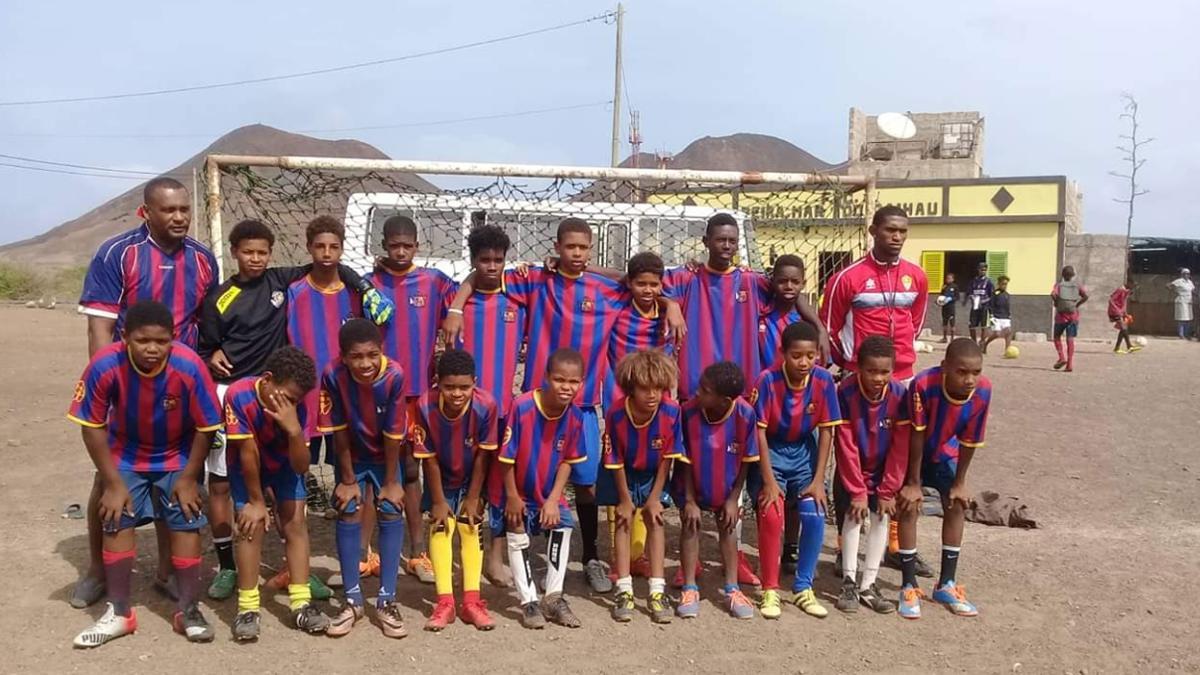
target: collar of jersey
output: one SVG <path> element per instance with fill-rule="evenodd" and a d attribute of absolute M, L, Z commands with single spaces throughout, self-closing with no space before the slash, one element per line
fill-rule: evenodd
<path fill-rule="evenodd" d="M 316 285 L 313 281 L 311 275 L 306 275 L 305 280 L 308 285 L 320 293 L 327 295 L 332 295 L 340 292 L 345 288 L 344 283 L 338 280 L 335 285 L 328 288 L 329 289 L 324 289 Z"/>
<path fill-rule="evenodd" d="M 556 273 L 563 277 L 567 279 L 576 280 L 582 278 L 586 272 L 582 272 L 578 274 L 572 274 L 567 272 L 562 268 L 560 264 L 556 269 Z"/>
<path fill-rule="evenodd" d="M 554 421 L 563 417 L 566 413 L 569 406 L 563 408 L 563 412 L 558 415 L 553 417 L 547 414 L 542 407 L 541 398 L 541 388 L 533 391 L 533 397 L 535 405 L 540 415 L 548 421 Z"/>
<path fill-rule="evenodd" d="M 260 385 L 263 378 L 260 377 L 255 380 L 254 384 L 254 388 L 257 402 L 264 410 L 267 409 L 267 404 L 263 399 L 261 394 Z"/>
<path fill-rule="evenodd" d="M 401 277 L 408 275 L 418 269 L 418 267 L 414 260 L 407 269 L 400 271 L 395 270 L 388 266 L 384 265 L 380 266 L 385 272 L 392 276 Z"/>
<path fill-rule="evenodd" d="M 494 295 L 506 293 L 506 285 L 504 276 L 502 273 L 500 281 L 500 285 L 495 289 L 489 290 L 474 288 L 474 291 L 486 295 Z"/>
<path fill-rule="evenodd" d="M 711 267 L 706 261 L 703 266 L 710 273 L 722 276 L 732 274 L 737 268 L 737 266 L 731 263 L 728 269 L 722 271 Z"/>
<path fill-rule="evenodd" d="M 890 386 L 885 385 L 883 392 L 878 399 L 873 399 L 867 394 L 863 388 L 861 378 L 857 373 L 855 376 L 857 385 L 861 395 L 870 405 L 877 405 L 885 400 L 890 390 Z"/>
<path fill-rule="evenodd" d="M 170 347 L 166 356 L 154 371 L 147 373 L 140 370 L 135 361 L 132 352 L 127 345 L 127 355 L 134 372 L 141 377 L 150 378 L 156 377 L 163 372 L 169 360 L 170 354 Z"/>
<path fill-rule="evenodd" d="M 631 301 L 631 305 L 636 313 L 643 318 L 654 319 L 659 317 L 660 313 L 660 309 L 656 301 L 650 313 L 645 313 L 637 306 L 636 302 Z"/>
<path fill-rule="evenodd" d="M 732 401 L 728 410 L 722 417 L 717 420 L 710 420 L 706 412 L 703 407 L 700 407 L 700 411 L 706 423 L 712 425 L 720 424 L 726 421 L 733 413 L 737 406 L 736 404 L 736 400 Z"/>
<path fill-rule="evenodd" d="M 803 381 L 797 385 L 793 384 L 787 372 L 786 367 L 781 365 L 780 369 L 788 388 L 794 391 L 801 391 L 807 388 L 812 378 L 812 370 L 804 377 Z"/>
<path fill-rule="evenodd" d="M 648 427 L 654 420 L 661 408 L 661 402 L 659 407 L 655 409 L 654 413 L 644 423 L 640 424 L 634 422 L 634 415 L 630 405 L 630 399 L 627 398 L 624 403 L 624 408 L 631 425 L 637 429 L 642 429 Z"/>
<path fill-rule="evenodd" d="M 975 390 L 972 390 L 970 394 L 964 399 L 958 400 L 951 396 L 946 385 L 946 378 L 945 373 L 941 373 L 941 388 L 943 396 L 952 404 L 961 406 L 967 404 L 974 397 Z"/>
<path fill-rule="evenodd" d="M 371 384 L 382 379 L 385 374 L 388 363 L 388 360 L 386 356 L 381 354 L 380 361 L 379 372 L 373 380 L 367 381 L 359 379 L 351 369 L 346 368 L 350 375 L 351 379 L 360 384 Z"/>
<path fill-rule="evenodd" d="M 457 416 L 453 417 L 447 414 L 444 407 L 445 403 L 441 394 L 439 391 L 438 400 L 438 410 L 440 415 L 448 422 L 456 422 L 464 417 L 471 405 L 470 399 L 465 403 L 461 412 Z"/>
<path fill-rule="evenodd" d="M 186 248 L 187 240 L 186 236 L 175 251 L 168 251 L 156 242 L 151 234 L 148 222 L 144 221 L 141 226 L 144 232 L 144 236 L 149 244 L 157 249 L 164 255 L 173 257 L 178 254 Z"/>
<path fill-rule="evenodd" d="M 870 249 L 867 254 L 869 259 L 874 265 L 885 268 L 898 267 L 903 259 L 898 256 L 895 262 L 884 262 L 875 257 L 873 249 Z"/>

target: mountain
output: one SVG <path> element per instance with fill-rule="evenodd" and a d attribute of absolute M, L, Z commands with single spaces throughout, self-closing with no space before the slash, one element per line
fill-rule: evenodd
<path fill-rule="evenodd" d="M 825 162 L 793 144 L 777 137 L 761 134 L 740 133 L 727 136 L 715 137 L 707 136 L 694 141 L 673 157 L 667 168 L 703 170 L 768 171 L 785 172 L 818 172 L 835 170 L 839 167 Z"/>
<path fill-rule="evenodd" d="M 100 244 L 113 235 L 136 226 L 140 222 L 135 213 L 142 200 L 143 183 L 83 214 L 35 237 L 0 247 L 0 259 L 49 266 L 72 266 L 85 265 Z M 374 159 L 388 159 L 387 155 L 371 145 L 355 140 L 325 140 L 288 132 L 256 123 L 233 130 L 167 173 L 176 177 L 191 188 L 192 169 L 202 170 L 205 157 L 210 154 L 317 156 Z M 437 190 L 419 177 L 401 175 L 398 180 L 424 189 Z"/>

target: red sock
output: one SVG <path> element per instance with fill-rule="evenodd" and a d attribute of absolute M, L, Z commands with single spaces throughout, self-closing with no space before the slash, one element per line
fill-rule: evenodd
<path fill-rule="evenodd" d="M 757 520 L 759 540 L 758 539 L 761 584 L 764 590 L 773 590 L 779 588 L 779 575 L 781 562 L 782 542 L 782 537 L 784 526 L 784 515 L 782 509 L 782 503 L 776 503 L 764 508 L 759 509 Z"/>
<path fill-rule="evenodd" d="M 479 591 L 464 591 L 464 604 L 474 603 L 478 603 L 480 599 Z"/>
<path fill-rule="evenodd" d="M 1073 361 L 1075 349 L 1075 340 L 1068 337 L 1067 342 L 1067 361 L 1068 367 L 1073 367 Z"/>
<path fill-rule="evenodd" d="M 136 554 L 134 549 L 121 552 L 103 550 L 102 554 L 107 590 L 107 600 L 113 604 L 115 613 L 126 618 L 131 615 L 130 599 L 131 577 Z"/>
<path fill-rule="evenodd" d="M 189 606 L 196 602 L 199 592 L 201 561 L 200 557 L 191 558 L 176 556 L 172 556 L 172 563 L 175 571 L 178 593 L 178 607 L 180 611 L 186 610 Z"/>
<path fill-rule="evenodd" d="M 1055 338 L 1054 343 L 1057 353 L 1059 361 L 1065 361 L 1066 359 L 1064 353 L 1063 346 L 1061 338 Z"/>

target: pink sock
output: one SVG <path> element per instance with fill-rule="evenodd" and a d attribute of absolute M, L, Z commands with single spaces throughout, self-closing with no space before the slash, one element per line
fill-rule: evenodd
<path fill-rule="evenodd" d="M 1063 346 L 1061 338 L 1055 338 L 1054 343 L 1057 353 L 1059 361 L 1065 361 L 1066 359 L 1064 353 Z"/>

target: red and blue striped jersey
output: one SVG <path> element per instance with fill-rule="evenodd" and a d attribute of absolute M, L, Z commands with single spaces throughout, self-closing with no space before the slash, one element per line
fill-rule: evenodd
<path fill-rule="evenodd" d="M 666 322 L 657 304 L 649 314 L 643 313 L 631 300 L 628 305 L 618 313 L 609 341 L 607 362 L 609 366 L 605 378 L 603 399 L 606 403 L 620 397 L 615 380 L 615 371 L 621 359 L 632 353 L 654 349 L 661 349 L 670 356 L 674 353 L 673 344 L 669 343 L 664 336 Z"/>
<path fill-rule="evenodd" d="M 462 347 L 476 358 L 477 385 L 490 393 L 501 411 L 507 411 L 513 399 L 514 383 L 519 353 L 526 334 L 527 311 L 520 299 L 508 293 L 508 287 L 522 284 L 516 271 L 505 271 L 502 288 L 495 291 L 476 291 L 471 294 L 463 309 Z"/>
<path fill-rule="evenodd" d="M 731 361 L 741 365 L 745 376 L 745 394 L 749 394 L 755 380 L 762 369 L 758 335 L 759 320 L 767 304 L 770 287 L 767 278 L 760 274 L 735 267 L 723 273 L 705 266 L 694 271 L 683 268 L 669 269 L 664 277 L 664 294 L 681 302 L 686 324 L 689 329 L 679 354 L 680 377 L 679 396 L 684 399 L 692 398 L 698 390 L 701 373 L 707 366 L 720 361 Z"/>
<path fill-rule="evenodd" d="M 992 390 L 990 381 L 984 375 L 979 378 L 976 388 L 966 400 L 956 400 L 945 391 L 941 366 L 925 370 L 915 377 L 909 388 L 910 406 L 913 428 L 918 431 L 926 431 L 923 461 L 932 463 L 957 462 L 960 446 L 976 448 L 983 446 Z"/>
<path fill-rule="evenodd" d="M 119 341 L 127 308 L 140 301 L 151 300 L 163 303 L 171 310 L 174 320 L 174 338 L 193 349 L 197 348 L 199 312 L 205 297 L 218 283 L 218 263 L 211 251 L 197 240 L 187 236 L 176 251 L 169 253 L 158 246 L 151 237 L 148 225 L 144 223 L 139 227 L 108 239 L 101 245 L 92 259 L 85 277 L 79 308 L 80 313 L 116 319 L 113 340 Z"/>
<path fill-rule="evenodd" d="M 833 427 L 844 423 L 838 400 L 836 381 L 828 371 L 818 366 L 813 368 L 802 383 L 792 383 L 781 365 L 762 372 L 757 382 L 752 396 L 759 426 L 766 430 L 768 442 L 772 447 L 801 445 L 812 440 L 812 432 L 820 427 Z"/>
<path fill-rule="evenodd" d="M 785 312 L 774 306 L 760 318 L 758 330 L 761 360 L 763 368 L 770 368 L 780 363 L 782 351 L 782 335 L 785 329 L 791 324 L 804 321 L 793 305 Z"/>
<path fill-rule="evenodd" d="M 618 315 L 630 302 L 628 293 L 621 284 L 598 274 L 586 272 L 578 277 L 571 277 L 561 271 L 551 273 L 540 267 L 530 268 L 528 278 L 510 286 L 507 290 L 528 307 L 528 348 L 523 389 L 530 392 L 543 384 L 550 354 L 560 348 L 570 348 L 581 353 L 584 361 L 584 381 L 575 403 L 589 408 L 603 403 L 603 386 L 608 367 L 608 342 Z"/>
<path fill-rule="evenodd" d="M 863 392 L 857 374 L 853 374 L 838 384 L 838 401 L 846 423 L 838 428 L 836 437 L 838 477 L 852 498 L 864 498 L 875 493 L 884 498 L 893 498 L 898 491 L 905 476 L 910 424 L 908 398 L 904 386 L 893 378 L 879 401 L 870 401 Z"/>
<path fill-rule="evenodd" d="M 80 425 L 96 428 L 107 428 L 109 445 L 114 463 L 121 471 L 180 471 L 186 466 L 196 431 L 216 431 L 221 426 L 221 408 L 212 379 L 205 364 L 189 347 L 177 342 L 173 343 L 167 357 L 155 372 L 143 373 L 135 366 L 124 342 L 107 345 L 95 353 L 76 385 L 67 417 Z"/>
<path fill-rule="evenodd" d="M 381 355 L 381 369 L 375 380 L 369 383 L 358 380 L 339 359 L 328 366 L 321 379 L 318 418 L 318 432 L 325 434 L 348 429 L 351 441 L 352 461 L 373 464 L 385 463 L 384 439 L 404 440 L 407 427 L 406 399 L 404 395 L 405 373 L 399 365 Z"/>
<path fill-rule="evenodd" d="M 670 400 L 663 400 L 651 419 L 640 425 L 633 422 L 627 399 L 613 404 L 606 416 L 604 433 L 602 438 L 604 467 L 610 469 L 624 468 L 636 471 L 655 471 L 661 462 L 676 459 L 683 455 L 682 412 L 680 405 Z"/>
<path fill-rule="evenodd" d="M 754 408 L 739 396 L 723 418 L 710 422 L 696 399 L 684 403 L 682 410 L 683 438 L 685 453 L 679 458 L 683 464 L 676 463 L 676 475 L 682 471 L 688 471 L 694 483 L 697 502 L 702 509 L 714 509 L 720 507 L 729 496 L 742 464 L 760 461 L 760 449 L 758 445 Z M 683 488 L 676 483 L 678 494 L 683 494 Z"/>
<path fill-rule="evenodd" d="M 396 309 L 391 322 L 381 327 L 384 354 L 402 366 L 406 377 L 404 394 L 409 398 L 417 397 L 428 390 L 432 379 L 433 357 L 437 334 L 458 286 L 441 270 L 413 265 L 405 272 L 394 272 L 388 269 L 365 276 L 376 288 L 394 302 Z"/>
<path fill-rule="evenodd" d="M 543 504 L 552 491 L 558 469 L 562 463 L 573 464 L 587 460 L 582 447 L 583 416 L 581 410 L 574 404 L 570 405 L 557 417 L 551 418 L 543 414 L 539 399 L 540 389 L 516 396 L 506 418 L 507 426 L 499 457 L 499 462 L 515 465 L 516 486 L 520 496 L 528 503 Z"/>
<path fill-rule="evenodd" d="M 301 349 L 314 359 L 316 371 L 320 375 L 332 363 L 340 358 L 338 334 L 343 323 L 351 318 L 362 316 L 361 297 L 356 293 L 346 288 L 340 281 L 328 290 L 322 290 L 313 285 L 311 277 L 307 276 L 290 284 L 287 291 L 288 318 L 287 323 L 287 334 L 289 343 Z M 319 410 L 319 387 L 313 389 L 305 399 L 310 412 Z M 317 435 L 317 416 L 312 414 L 305 428 L 307 437 L 311 438 Z"/>
<path fill-rule="evenodd" d="M 440 394 L 436 388 L 426 392 L 418 399 L 414 418 L 411 423 L 409 434 L 413 447 L 413 456 L 417 459 L 436 458 L 441 472 L 441 480 L 444 490 L 451 491 L 468 487 L 478 451 L 494 451 L 498 449 L 499 432 L 498 425 L 499 417 L 495 399 L 486 391 L 476 386 L 470 400 L 456 418 L 450 418 L 444 413 Z"/>
<path fill-rule="evenodd" d="M 226 390 L 224 399 L 226 440 L 231 441 L 253 439 L 258 449 L 261 471 L 269 474 L 281 471 L 291 471 L 289 457 L 289 441 L 286 433 L 264 410 L 265 403 L 261 399 L 259 391 L 259 377 L 251 376 L 236 381 Z M 228 469 L 231 474 L 240 471 L 240 453 L 231 445 L 226 454 Z M 296 412 L 302 427 L 306 427 L 310 412 L 305 401 L 297 402 Z"/>

